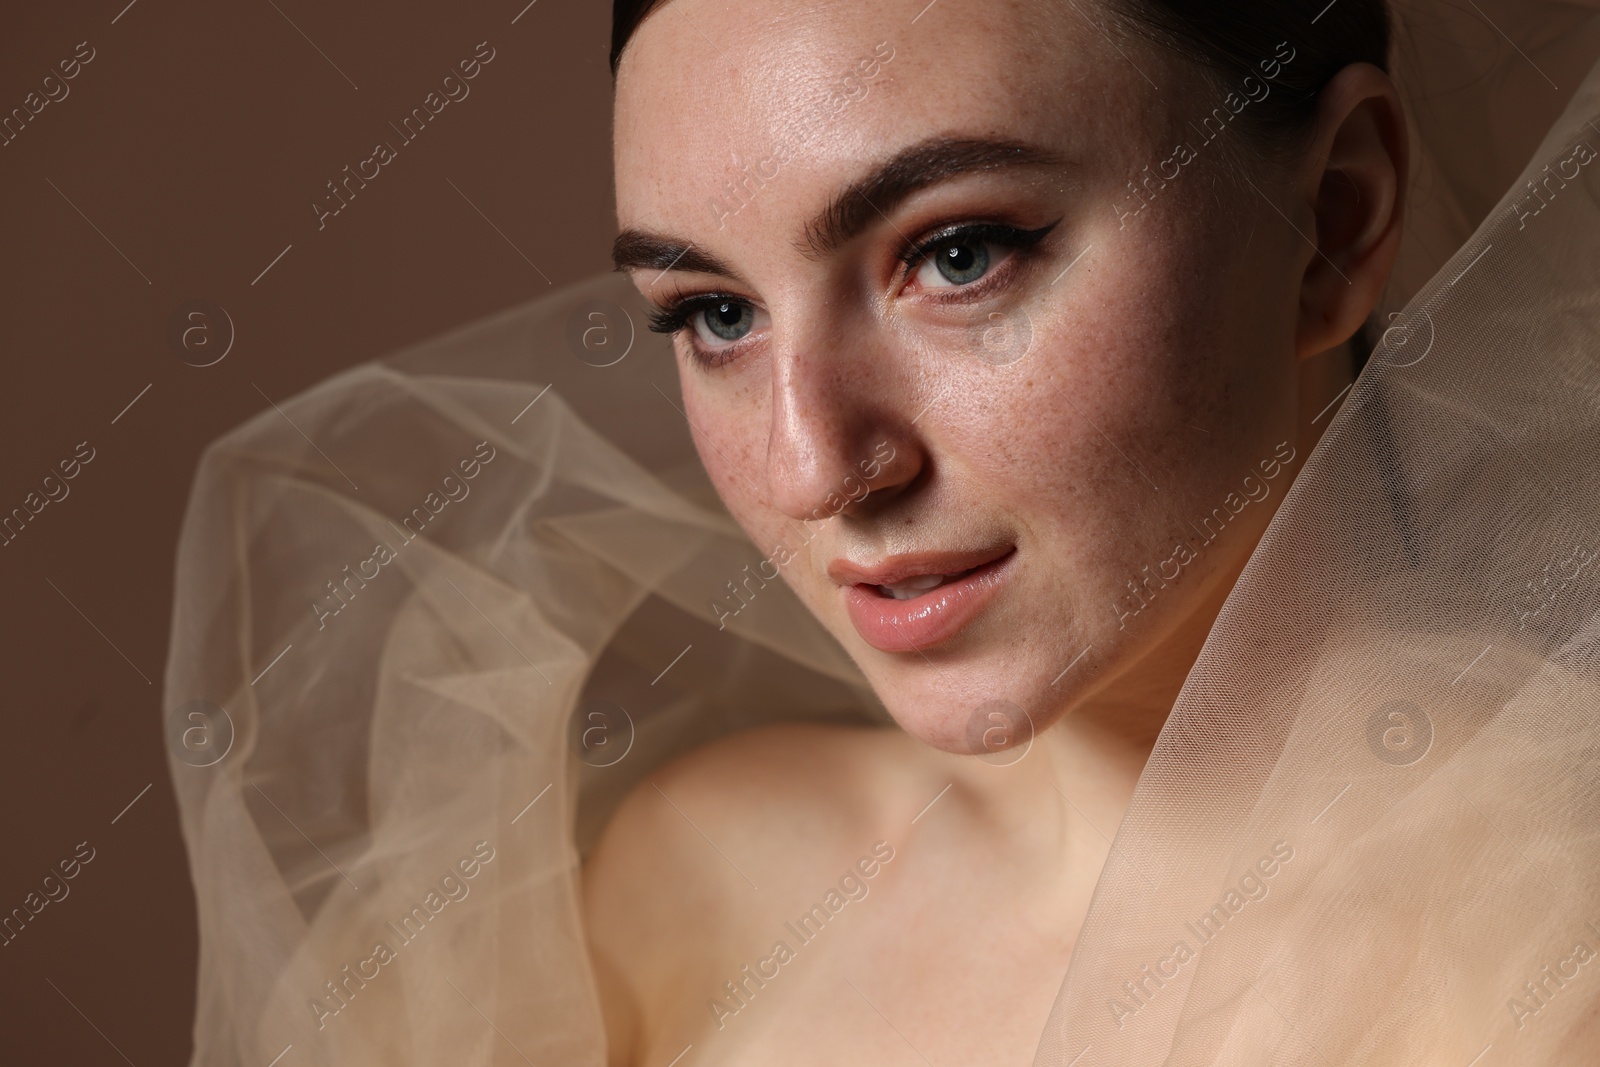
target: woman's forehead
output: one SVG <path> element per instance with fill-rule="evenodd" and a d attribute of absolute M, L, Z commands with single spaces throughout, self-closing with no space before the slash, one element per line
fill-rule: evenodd
<path fill-rule="evenodd" d="M 1093 2 L 926 0 L 839 0 L 801 7 L 776 1 L 670 0 L 640 26 L 626 52 L 618 77 L 615 145 L 619 208 L 623 225 L 703 222 L 704 204 L 731 181 L 735 188 L 776 180 L 781 169 L 789 172 L 792 193 L 815 184 L 838 185 L 866 166 L 933 136 L 985 138 L 1042 144 L 1068 156 L 1073 146 L 1093 144 L 1106 128 L 1146 127 L 1155 90 L 1113 41 Z"/>

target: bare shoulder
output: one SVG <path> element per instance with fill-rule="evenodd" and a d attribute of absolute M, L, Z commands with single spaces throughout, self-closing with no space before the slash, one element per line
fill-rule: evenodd
<path fill-rule="evenodd" d="M 898 786 L 918 745 L 898 729 L 809 723 L 783 723 L 742 731 L 687 753 L 646 778 L 621 802 L 585 865 L 585 896 L 593 904 L 640 914 L 641 925 L 658 916 L 646 914 L 668 907 L 718 906 L 766 880 L 773 881 L 844 842 L 847 851 L 855 847 L 854 836 L 871 828 L 891 797 L 904 795 Z"/>
<path fill-rule="evenodd" d="M 786 897 L 788 887 L 809 884 L 836 866 L 847 866 L 879 836 L 905 794 L 900 778 L 912 771 L 917 743 L 897 729 L 787 722 L 739 732 L 685 754 L 646 778 L 623 800 L 583 867 L 584 918 L 614 1047 L 638 1043 L 641 1019 L 654 1017 L 669 984 L 695 980 L 694 969 L 704 965 L 709 979 L 729 959 L 747 950 L 752 930 L 764 933 L 770 925 L 766 910 Z"/>

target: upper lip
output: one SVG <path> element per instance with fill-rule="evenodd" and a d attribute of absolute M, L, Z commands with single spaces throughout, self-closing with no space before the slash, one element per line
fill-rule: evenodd
<path fill-rule="evenodd" d="M 843 558 L 834 559 L 827 567 L 827 574 L 839 585 L 869 584 L 874 585 L 891 585 L 916 577 L 935 574 L 949 575 L 971 570 L 1008 555 L 1016 547 L 1012 544 L 1006 544 L 962 552 L 915 552 L 890 556 L 873 566 L 859 566 Z"/>

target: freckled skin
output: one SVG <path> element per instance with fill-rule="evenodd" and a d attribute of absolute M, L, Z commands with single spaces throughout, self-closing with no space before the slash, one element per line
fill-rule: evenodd
<path fill-rule="evenodd" d="M 722 500 L 760 549 L 804 542 L 794 531 L 887 442 L 895 451 L 865 497 L 817 525 L 782 576 L 857 662 L 904 732 L 815 727 L 752 731 L 693 753 L 655 778 L 683 815 L 645 786 L 626 800 L 585 868 L 585 907 L 614 1064 L 666 1062 L 693 1041 L 698 1063 L 919 1063 L 843 981 L 868 980 L 874 1004 L 953 1063 L 1026 1063 L 1053 1001 L 1115 829 L 1176 693 L 1228 591 L 1316 439 L 1308 417 L 1349 383 L 1325 369 L 1375 301 L 1397 248 L 1405 149 L 1379 136 L 1394 90 L 1375 68 L 1347 68 L 1323 95 L 1317 136 L 1301 159 L 1242 171 L 1220 142 L 1205 147 L 1136 217 L 1118 218 L 1131 181 L 1168 158 L 1222 95 L 1183 60 L 1133 38 L 1110 45 L 1097 3 L 857 0 L 671 0 L 645 20 L 622 57 L 616 91 L 615 165 L 620 226 L 668 234 L 724 261 L 742 280 L 641 268 L 633 277 L 648 299 L 721 292 L 759 309 L 762 323 L 722 366 L 702 366 L 686 332 L 676 339 L 684 401 L 700 455 Z M 883 653 L 858 635 L 826 566 L 838 556 L 866 566 L 901 552 L 979 548 L 1014 543 L 1011 577 L 985 611 L 952 639 L 920 652 Z M 932 137 L 1000 137 L 1046 147 L 1066 163 L 964 175 L 915 194 L 830 256 L 801 251 L 805 225 L 843 186 L 902 148 Z M 705 1004 L 876 839 L 901 850 L 866 902 L 850 905 L 851 934 L 808 948 L 733 1022 L 715 1026 Z M 981 294 L 967 299 L 897 266 L 900 247 L 952 222 L 1001 221 L 1027 231 L 1060 221 L 1033 250 L 997 253 Z M 979 706 L 1000 698 L 1025 709 L 1038 735 L 1028 756 L 1004 770 L 964 755 Z M 1020 360 L 985 359 L 984 331 L 997 321 L 1032 338 Z M 749 166 L 786 159 L 730 214 L 716 200 Z M 829 101 L 880 43 L 894 53 L 842 109 Z M 1194 530 L 1216 508 L 1233 516 L 1208 544 Z M 1340 202 L 1323 179 L 1333 169 L 1359 195 Z M 1240 509 L 1249 475 L 1269 491 Z M 756 894 L 731 865 L 747 865 L 767 892 Z M 1181 542 L 1197 549 L 1171 576 Z M 705 856 L 708 837 L 730 863 Z"/>

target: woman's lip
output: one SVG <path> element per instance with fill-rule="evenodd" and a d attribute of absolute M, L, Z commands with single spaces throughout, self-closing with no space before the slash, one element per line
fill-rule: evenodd
<path fill-rule="evenodd" d="M 827 568 L 829 576 L 841 585 L 869 584 L 882 586 L 896 584 L 911 578 L 933 574 L 950 575 L 973 569 L 1002 558 L 1015 550 L 1015 545 L 1004 544 L 966 552 L 934 552 L 912 553 L 891 557 L 876 567 L 859 567 L 843 559 L 836 559 Z"/>
<path fill-rule="evenodd" d="M 979 566 L 970 573 L 909 599 L 899 600 L 880 595 L 875 584 L 860 583 L 849 586 L 844 592 L 848 613 L 859 634 L 871 647 L 886 652 L 912 652 L 933 647 L 955 636 L 989 603 L 1009 576 L 1016 551 L 1014 546 L 1003 555 Z"/>

